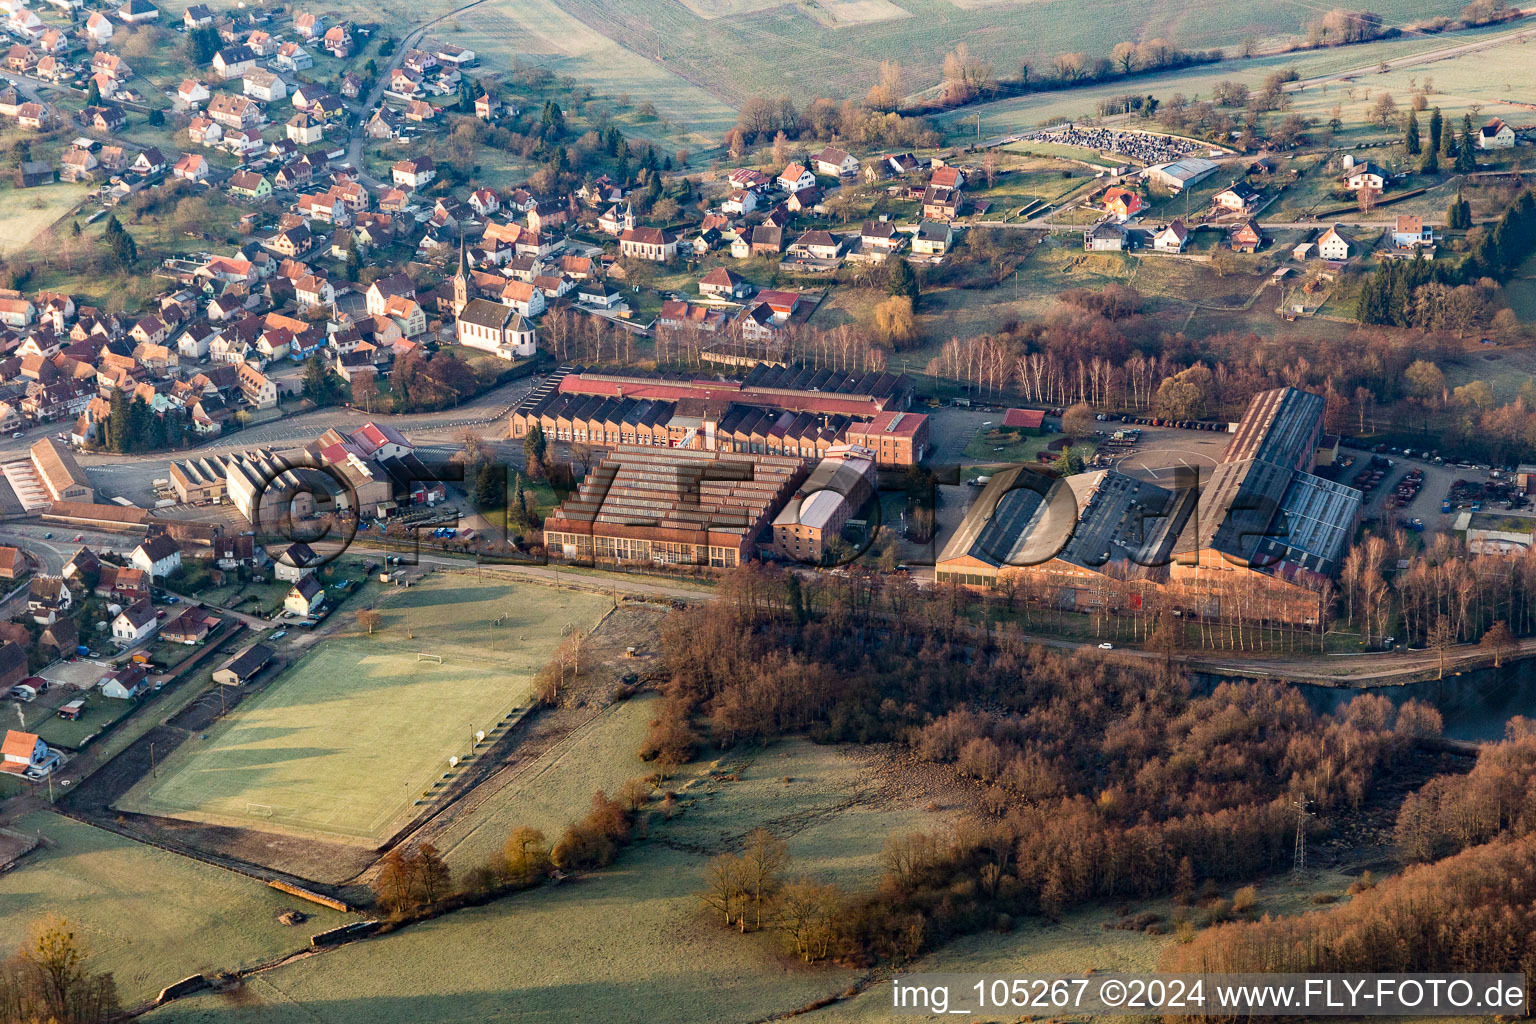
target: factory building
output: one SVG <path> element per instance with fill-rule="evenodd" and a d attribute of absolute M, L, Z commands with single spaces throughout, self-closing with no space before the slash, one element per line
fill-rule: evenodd
<path fill-rule="evenodd" d="M 522 438 L 537 424 L 551 441 L 610 447 L 621 444 L 819 458 L 838 445 L 853 444 L 873 450 L 880 465 L 905 466 L 920 462 L 929 447 L 928 416 L 908 411 L 912 396 L 905 376 L 880 372 L 850 375 L 802 367 L 758 364 L 742 378 L 689 378 L 632 372 L 608 373 L 563 367 L 527 396 L 511 414 L 510 437 Z"/>
<path fill-rule="evenodd" d="M 806 477 L 806 465 L 799 458 L 675 449 L 620 444 L 587 476 L 575 496 L 566 500 L 544 523 L 545 545 L 550 558 L 584 562 L 622 562 L 731 568 L 758 557 L 760 544 L 772 544 L 772 520 Z"/>
<path fill-rule="evenodd" d="M 1256 396 L 1238 424 L 1221 462 L 1197 486 L 1171 490 L 1108 469 L 1053 481 L 1021 467 L 995 474 L 937 560 L 937 580 L 975 587 L 997 587 L 1009 577 L 1038 589 L 1034 597 L 1059 607 L 1103 606 L 1108 601 L 1137 606 L 1151 589 L 1165 592 L 1179 608 L 1213 619 L 1235 614 L 1294 624 L 1317 623 L 1325 581 L 1338 573 L 1358 525 L 1362 496 L 1357 489 L 1314 475 L 1325 407 L 1321 396 L 1283 387 Z"/>

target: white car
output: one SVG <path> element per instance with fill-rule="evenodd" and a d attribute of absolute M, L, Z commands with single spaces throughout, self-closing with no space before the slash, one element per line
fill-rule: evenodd
<path fill-rule="evenodd" d="M 1103 650 L 1114 650 L 1114 644 L 1107 642 L 1105 642 L 1098 645 L 1098 649 Z"/>

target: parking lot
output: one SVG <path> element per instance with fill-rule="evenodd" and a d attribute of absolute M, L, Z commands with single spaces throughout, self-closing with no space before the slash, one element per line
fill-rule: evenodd
<path fill-rule="evenodd" d="M 1485 484 L 1499 484 L 1491 470 L 1446 464 L 1435 465 L 1433 460 L 1389 451 L 1381 453 L 1351 448 L 1341 448 L 1340 456 L 1354 458 L 1354 464 L 1333 474 L 1342 482 L 1352 485 L 1357 472 L 1369 463 L 1373 455 L 1391 462 L 1380 485 L 1367 493 L 1362 512 L 1362 520 L 1389 526 L 1399 522 L 1409 526 L 1415 518 L 1421 520 L 1427 540 L 1432 534 L 1451 531 L 1459 514 L 1470 509 L 1471 495 L 1456 500 L 1448 512 L 1442 512 L 1442 504 L 1458 482 L 1480 492 Z M 1415 498 L 1398 508 L 1388 508 L 1397 484 L 1411 469 L 1423 472 L 1422 484 Z M 1502 511 L 1509 508 L 1493 494 L 1484 499 L 1483 511 Z"/>

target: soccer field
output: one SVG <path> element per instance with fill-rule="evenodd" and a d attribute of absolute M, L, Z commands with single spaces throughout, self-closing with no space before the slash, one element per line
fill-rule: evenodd
<path fill-rule="evenodd" d="M 564 629 L 590 630 L 611 602 L 606 598 L 524 584 L 487 583 L 468 576 L 440 574 L 407 590 L 394 592 L 379 606 L 384 625 L 373 635 L 355 634 L 321 640 L 309 654 L 201 738 L 193 736 L 159 767 L 158 776 L 142 780 L 118 802 L 119 809 L 217 824 L 313 835 L 374 846 L 410 819 L 449 765 L 449 757 L 469 757 L 477 730 L 491 735 L 499 723 L 530 702 L 532 678 L 558 647 Z M 418 659 L 421 653 L 442 658 L 441 664 Z"/>

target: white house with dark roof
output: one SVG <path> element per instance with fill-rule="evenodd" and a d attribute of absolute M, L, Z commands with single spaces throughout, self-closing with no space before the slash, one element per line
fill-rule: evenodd
<path fill-rule="evenodd" d="M 112 621 L 112 635 L 115 642 L 123 646 L 128 646 L 139 642 L 154 634 L 158 629 L 158 618 L 156 610 L 147 598 L 141 598 L 120 612 Z"/>
<path fill-rule="evenodd" d="M 131 562 L 134 567 L 146 572 L 152 577 L 163 578 L 181 567 L 182 563 L 181 551 L 170 538 L 162 534 L 148 538 L 139 544 L 132 553 Z"/>
<path fill-rule="evenodd" d="M 1480 128 L 1476 138 L 1478 148 L 1486 150 L 1513 148 L 1516 143 L 1516 133 L 1512 127 L 1499 118 L 1496 117 Z"/>
<path fill-rule="evenodd" d="M 285 610 L 294 614 L 307 617 L 316 613 L 324 603 L 326 594 L 324 585 L 313 575 L 306 575 L 295 583 L 285 597 L 284 606 Z"/>
<path fill-rule="evenodd" d="M 274 561 L 274 575 L 278 580 L 293 583 L 315 572 L 320 558 L 310 546 L 302 542 L 296 542 L 284 550 Z"/>

